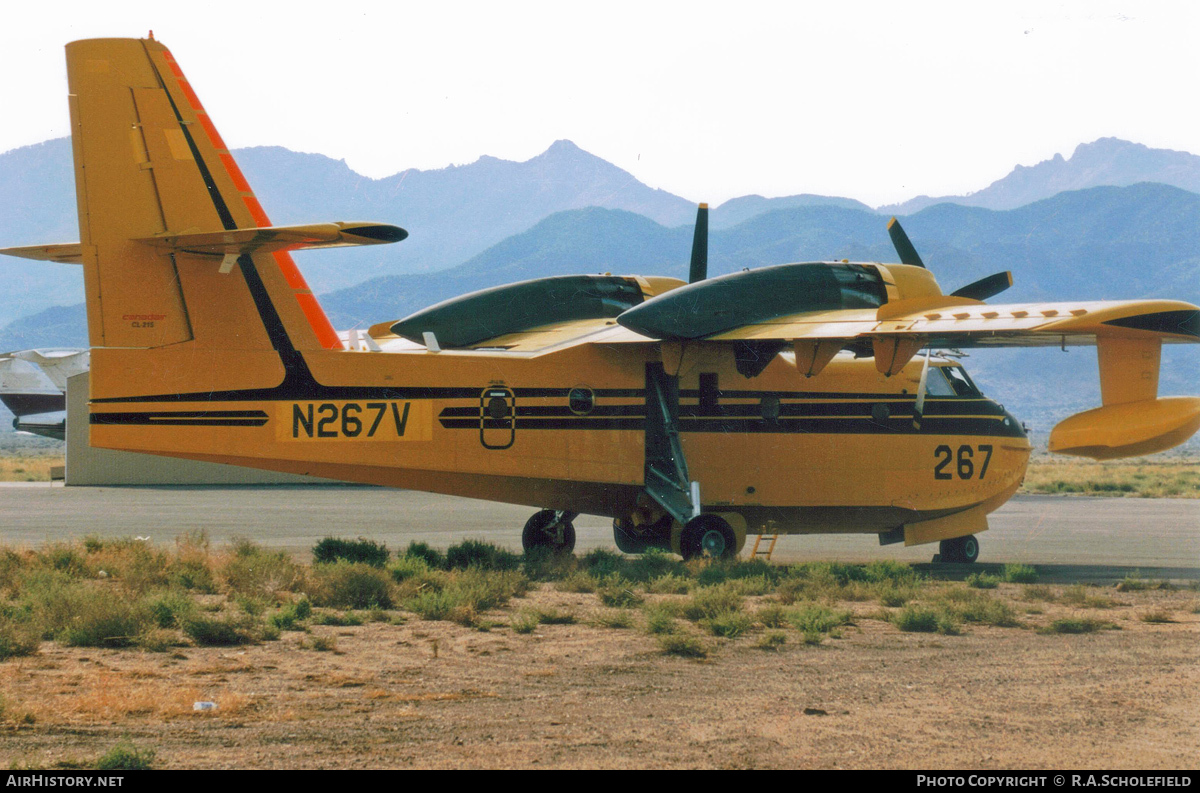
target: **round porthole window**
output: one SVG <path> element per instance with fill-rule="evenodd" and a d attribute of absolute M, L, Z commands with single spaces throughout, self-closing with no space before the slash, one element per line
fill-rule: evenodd
<path fill-rule="evenodd" d="M 569 392 L 568 399 L 568 405 L 571 412 L 577 415 L 586 415 L 591 413 L 594 408 L 594 393 L 590 388 L 582 387 L 575 387 Z"/>
<path fill-rule="evenodd" d="M 503 396 L 493 396 L 488 400 L 487 407 L 487 412 L 490 419 L 497 420 L 501 420 L 507 418 L 511 412 L 507 401 Z"/>

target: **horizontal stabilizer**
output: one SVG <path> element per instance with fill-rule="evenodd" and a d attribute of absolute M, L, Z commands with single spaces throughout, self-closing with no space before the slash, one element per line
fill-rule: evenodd
<path fill-rule="evenodd" d="M 174 234 L 170 233 L 147 238 L 138 238 L 136 241 L 167 251 L 220 255 L 268 253 L 304 249 L 383 244 L 403 241 L 409 234 L 400 227 L 378 223 L 348 222 L 327 223 L 289 226 L 273 226 L 225 231 Z"/>
<path fill-rule="evenodd" d="M 45 261 L 68 264 L 82 264 L 82 244 L 77 243 L 68 243 L 15 247 L 0 249 L 0 254 Z"/>
<path fill-rule="evenodd" d="M 225 256 L 311 249 L 383 244 L 398 242 L 407 238 L 407 231 L 397 226 L 378 223 L 350 222 L 327 223 L 174 234 L 170 233 L 135 240 L 167 252 L 179 252 Z M 0 249 L 0 254 L 61 263 L 82 264 L 82 247 L 80 242 Z"/>

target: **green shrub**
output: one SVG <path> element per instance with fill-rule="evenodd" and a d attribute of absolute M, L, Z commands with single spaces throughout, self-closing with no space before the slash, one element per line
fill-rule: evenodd
<path fill-rule="evenodd" d="M 603 579 L 613 575 L 622 573 L 628 561 L 623 555 L 604 549 L 593 549 L 583 556 L 580 562 L 583 569 L 596 579 Z"/>
<path fill-rule="evenodd" d="M 1060 597 L 1061 602 L 1067 605 L 1083 608 L 1108 609 L 1118 605 L 1117 601 L 1103 594 L 1095 594 L 1082 584 L 1077 584 L 1065 588 Z"/>
<path fill-rule="evenodd" d="M 951 635 L 958 634 L 958 628 L 952 616 L 945 612 L 926 607 L 914 605 L 909 605 L 893 616 L 893 622 L 899 630 L 907 632 L 936 632 Z"/>
<path fill-rule="evenodd" d="M 921 580 L 921 575 L 908 564 L 890 560 L 877 560 L 868 564 L 863 568 L 862 575 L 867 582 L 876 583 L 888 582 L 898 585 L 911 585 Z"/>
<path fill-rule="evenodd" d="M 1031 566 L 1022 564 L 1006 564 L 1002 569 L 1001 575 L 1004 581 L 1008 583 L 1031 584 L 1035 583 L 1039 580 L 1039 575 L 1036 569 Z"/>
<path fill-rule="evenodd" d="M 220 618 L 195 615 L 186 619 L 182 626 L 183 632 L 197 644 L 203 646 L 233 646 L 247 644 L 257 641 L 262 632 L 259 623 L 248 615 L 238 616 L 228 615 Z"/>
<path fill-rule="evenodd" d="M 647 581 L 644 586 L 646 592 L 652 594 L 687 594 L 693 587 L 693 581 L 684 575 L 668 573 Z"/>
<path fill-rule="evenodd" d="M 504 605 L 510 598 L 523 596 L 528 591 L 529 581 L 523 574 L 515 571 L 491 572 L 477 568 L 470 568 L 449 573 L 441 590 L 431 588 L 421 591 L 404 601 L 403 606 L 425 620 L 450 620 L 470 625 L 478 613 Z"/>
<path fill-rule="evenodd" d="M 362 609 L 376 607 L 391 608 L 393 604 L 390 576 L 384 571 L 370 564 L 339 561 L 314 566 L 311 592 L 312 600 L 316 605 Z"/>
<path fill-rule="evenodd" d="M 139 634 L 151 625 L 146 610 L 118 593 L 105 589 L 94 589 L 76 602 L 76 611 L 61 629 L 58 639 L 69 646 L 106 647 L 125 647 L 135 644 Z"/>
<path fill-rule="evenodd" d="M 533 548 L 525 552 L 522 557 L 521 568 L 529 579 L 536 581 L 559 581 L 575 572 L 577 565 L 577 561 L 573 555 L 567 554 L 550 547 L 543 546 Z"/>
<path fill-rule="evenodd" d="M 267 551 L 246 539 L 236 539 L 234 543 L 234 555 L 223 567 L 220 572 L 230 593 L 274 599 L 279 592 L 296 592 L 305 585 L 305 571 L 291 559 L 287 553 L 282 551 Z"/>
<path fill-rule="evenodd" d="M 965 582 L 968 587 L 979 589 L 993 589 L 997 588 L 1000 582 L 1000 578 L 986 573 L 975 573 L 967 576 Z"/>
<path fill-rule="evenodd" d="M 282 631 L 301 631 L 305 629 L 301 623 L 312 616 L 312 603 L 306 598 L 302 598 L 285 606 L 270 617 L 270 623 Z"/>
<path fill-rule="evenodd" d="M 314 636 L 307 646 L 318 652 L 337 652 L 338 647 L 336 637 L 330 636 Z"/>
<path fill-rule="evenodd" d="M 446 554 L 448 568 L 453 569 L 464 569 L 473 567 L 484 570 L 497 571 L 514 571 L 519 568 L 522 558 L 492 543 L 469 539 L 449 547 Z"/>
<path fill-rule="evenodd" d="M 121 741 L 96 761 L 96 769 L 104 771 L 120 771 L 147 770 L 152 769 L 156 754 L 154 750 L 148 749 L 139 749 L 127 741 Z"/>
<path fill-rule="evenodd" d="M 88 563 L 75 547 L 66 543 L 56 543 L 45 547 L 41 555 L 52 569 L 63 573 L 71 578 L 82 578 L 88 575 Z"/>
<path fill-rule="evenodd" d="M 605 580 L 597 591 L 600 601 L 606 606 L 618 608 L 626 608 L 636 606 L 643 602 L 643 598 L 633 590 L 633 582 L 626 579 L 614 576 Z"/>
<path fill-rule="evenodd" d="M 661 549 L 651 548 L 640 556 L 625 560 L 623 575 L 633 581 L 643 583 L 668 575 L 683 577 L 687 575 L 687 569 L 683 562 L 674 556 Z"/>
<path fill-rule="evenodd" d="M 523 612 L 510 620 L 510 627 L 515 633 L 522 634 L 528 634 L 533 632 L 538 626 L 540 622 L 537 614 L 532 612 Z"/>
<path fill-rule="evenodd" d="M 217 593 L 216 581 L 212 570 L 208 563 L 203 561 L 177 559 L 168 566 L 168 582 L 171 586 L 196 591 L 207 594 Z"/>
<path fill-rule="evenodd" d="M 1140 620 L 1147 623 L 1156 624 L 1172 623 L 1175 622 L 1169 610 L 1158 608 L 1142 613 L 1139 617 Z"/>
<path fill-rule="evenodd" d="M 742 612 L 726 611 L 704 620 L 700 623 L 714 635 L 726 638 L 737 638 L 750 630 L 752 623 L 750 616 Z"/>
<path fill-rule="evenodd" d="M 993 598 L 981 592 L 969 590 L 951 590 L 956 597 L 948 600 L 946 611 L 953 619 L 1002 627 L 1018 627 L 1020 623 L 1013 608 L 1007 602 Z"/>
<path fill-rule="evenodd" d="M 882 581 L 873 584 L 873 591 L 882 606 L 889 607 L 900 607 L 916 596 L 916 584 L 899 584 L 889 581 Z"/>
<path fill-rule="evenodd" d="M 841 626 L 850 624 L 851 620 L 850 612 L 837 610 L 815 603 L 810 603 L 800 607 L 786 611 L 786 620 L 798 630 L 804 633 L 828 633 Z"/>
<path fill-rule="evenodd" d="M 682 616 L 691 621 L 698 621 L 704 619 L 710 619 L 726 612 L 740 612 L 743 608 L 743 597 L 738 590 L 737 586 L 730 583 L 720 585 L 705 587 L 696 590 L 682 608 Z"/>
<path fill-rule="evenodd" d="M 41 633 L 36 625 L 32 623 L 27 614 L 8 613 L 4 610 L 0 610 L 0 661 L 13 657 L 31 655 L 38 650 L 41 639 Z"/>
<path fill-rule="evenodd" d="M 420 559 L 431 569 L 447 569 L 446 555 L 424 542 L 412 541 L 405 550 L 402 558 L 409 559 Z"/>
<path fill-rule="evenodd" d="M 1107 627 L 1113 627 L 1110 623 L 1090 618 L 1061 618 L 1053 621 L 1049 626 L 1042 628 L 1037 632 L 1047 634 L 1082 634 L 1096 632 Z"/>
<path fill-rule="evenodd" d="M 26 558 L 20 554 L 4 548 L 0 553 L 0 595 L 7 594 L 14 595 L 17 588 L 27 569 Z"/>
<path fill-rule="evenodd" d="M 180 592 L 170 591 L 147 599 L 147 605 L 151 618 L 158 627 L 166 629 L 179 627 L 186 618 L 196 611 L 196 603 L 192 598 Z"/>
<path fill-rule="evenodd" d="M 662 604 L 656 604 L 645 608 L 646 628 L 647 632 L 654 635 L 661 635 L 675 632 L 677 626 L 674 610 Z"/>
<path fill-rule="evenodd" d="M 573 613 L 567 612 L 561 612 L 555 608 L 540 608 L 534 612 L 541 623 L 549 625 L 557 625 L 574 624 L 578 621 L 576 617 Z"/>
<path fill-rule="evenodd" d="M 365 564 L 375 567 L 384 567 L 391 556 L 385 545 L 362 537 L 355 540 L 327 537 L 318 542 L 312 550 L 314 561 L 319 564 L 341 561 Z"/>
<path fill-rule="evenodd" d="M 433 569 L 424 558 L 417 556 L 403 556 L 392 562 L 387 568 L 395 582 L 400 583 L 414 578 L 427 577 Z"/>
<path fill-rule="evenodd" d="M 626 629 L 632 627 L 633 621 L 632 615 L 628 610 L 622 609 L 615 609 L 596 613 L 589 622 L 596 627 L 615 629 Z"/>
<path fill-rule="evenodd" d="M 787 639 L 785 633 L 781 631 L 768 631 L 760 637 L 755 646 L 764 650 L 777 650 L 786 643 Z"/>
<path fill-rule="evenodd" d="M 658 640 L 662 649 L 665 654 L 691 658 L 705 658 L 708 654 L 708 649 L 704 642 L 697 637 L 687 633 L 673 633 L 659 636 Z"/>
<path fill-rule="evenodd" d="M 364 624 L 363 618 L 359 615 L 353 612 L 320 611 L 315 613 L 311 620 L 313 624 L 318 625 L 347 627 L 348 626 L 360 626 Z"/>
<path fill-rule="evenodd" d="M 756 617 L 766 628 L 779 628 L 784 627 L 787 623 L 787 612 L 782 606 L 775 604 L 772 604 L 761 607 L 756 613 Z"/>
<path fill-rule="evenodd" d="M 581 570 L 578 570 L 568 575 L 562 579 L 555 583 L 555 588 L 559 591 L 563 592 L 582 593 L 590 593 L 595 591 L 598 585 L 597 580 L 588 573 Z"/>

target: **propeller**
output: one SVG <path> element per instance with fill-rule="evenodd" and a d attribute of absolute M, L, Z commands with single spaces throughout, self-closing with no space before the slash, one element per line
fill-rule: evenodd
<path fill-rule="evenodd" d="M 1012 286 L 1013 281 L 1011 271 L 1003 271 L 978 280 L 958 289 L 951 293 L 952 296 L 969 298 L 982 301 L 1002 292 Z"/>
<path fill-rule="evenodd" d="M 708 203 L 701 203 L 698 208 L 694 232 L 689 275 L 689 283 L 695 283 L 703 280 L 707 277 L 708 251 Z"/>
<path fill-rule="evenodd" d="M 902 263 L 925 268 L 925 265 L 919 256 L 904 230 L 895 217 L 891 217 L 887 225 L 887 230 Z"/>
<path fill-rule="evenodd" d="M 1012 285 L 1013 281 L 1011 271 L 1003 271 L 975 281 L 952 292 L 950 296 L 961 297 L 982 301 L 1001 293 Z M 897 219 L 892 216 L 887 225 L 888 233 L 903 264 L 922 267 L 926 267 Z"/>

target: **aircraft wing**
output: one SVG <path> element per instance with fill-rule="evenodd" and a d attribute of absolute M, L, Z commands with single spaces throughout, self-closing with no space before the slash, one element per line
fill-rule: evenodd
<path fill-rule="evenodd" d="M 856 309 L 797 313 L 741 325 L 706 337 L 710 341 L 729 341 L 821 339 L 853 339 L 884 337 L 922 337 L 924 347 L 953 348 L 1004 346 L 1052 346 L 1094 344 L 1098 336 L 1134 338 L 1159 337 L 1166 342 L 1200 342 L 1200 309 L 1186 302 L 1170 300 L 1128 300 L 1009 304 L 962 303 L 904 311 L 903 304 L 888 304 L 876 310 Z"/>

